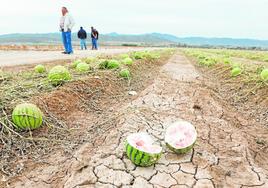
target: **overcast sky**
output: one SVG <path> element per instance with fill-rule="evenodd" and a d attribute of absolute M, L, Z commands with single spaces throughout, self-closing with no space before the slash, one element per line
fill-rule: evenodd
<path fill-rule="evenodd" d="M 268 0 L 94 0 L 96 1 L 88 0 L 1 0 L 0 11 L 0 34 L 15 33 L 36 33 L 57 32 L 61 7 L 66 6 L 70 11 L 76 22 L 75 31 L 82 25 L 88 30 L 92 24 L 102 33 L 114 32 L 126 34 L 135 34 L 157 32 L 173 34 L 181 37 L 190 36 L 220 37 L 268 39 Z"/>

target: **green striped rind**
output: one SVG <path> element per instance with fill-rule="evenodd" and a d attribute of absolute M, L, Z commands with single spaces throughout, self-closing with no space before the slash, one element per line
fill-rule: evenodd
<path fill-rule="evenodd" d="M 135 165 L 143 167 L 147 167 L 152 165 L 156 163 L 160 158 L 162 153 L 161 152 L 157 154 L 152 154 L 145 152 L 139 150 L 135 148 L 126 142 L 126 147 L 125 145 L 126 151 L 126 153 L 128 157 Z"/>
<path fill-rule="evenodd" d="M 36 105 L 27 103 L 25 103 L 17 106 L 16 107 L 13 111 L 12 116 L 12 120 L 14 124 L 14 126 L 18 129 L 27 130 L 31 130 L 39 128 L 42 124 L 43 120 L 43 115 L 41 111 Z"/>
<path fill-rule="evenodd" d="M 167 147 L 171 150 L 178 154 L 184 154 L 190 151 L 191 151 L 194 146 L 196 142 L 196 140 L 193 144 L 185 148 L 177 149 L 171 146 L 170 144 L 166 143 Z"/>
<path fill-rule="evenodd" d="M 71 80 L 72 77 L 70 73 L 67 68 L 63 67 L 65 66 L 58 65 L 58 66 L 53 67 L 50 71 L 48 75 L 48 78 L 51 83 L 56 86 L 57 85 L 59 85 L 67 81 Z"/>

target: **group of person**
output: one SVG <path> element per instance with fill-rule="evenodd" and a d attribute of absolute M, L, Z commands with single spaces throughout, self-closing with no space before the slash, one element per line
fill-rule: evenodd
<path fill-rule="evenodd" d="M 82 50 L 84 49 L 87 50 L 87 46 L 86 42 L 87 36 L 87 32 L 82 28 L 84 27 L 80 27 L 80 29 L 77 34 L 77 36 L 80 40 L 81 51 Z M 92 50 L 96 50 L 98 49 L 98 45 L 97 43 L 99 36 L 99 34 L 97 30 L 93 27 L 91 27 L 91 34 L 92 46 Z"/>
<path fill-rule="evenodd" d="M 73 18 L 69 13 L 68 9 L 66 7 L 62 7 L 62 16 L 60 20 L 60 30 L 62 34 L 62 38 L 64 49 L 65 49 L 63 53 L 66 54 L 71 54 L 73 53 L 72 40 L 72 28 L 74 27 L 75 23 Z M 84 27 L 80 27 L 80 29 L 77 34 L 77 36 L 80 40 L 80 42 L 81 50 L 85 49 L 86 51 L 87 47 L 86 41 L 87 37 L 87 32 L 82 28 Z M 92 50 L 96 50 L 98 49 L 98 45 L 99 33 L 94 27 L 91 27 L 91 34 L 92 46 Z"/>

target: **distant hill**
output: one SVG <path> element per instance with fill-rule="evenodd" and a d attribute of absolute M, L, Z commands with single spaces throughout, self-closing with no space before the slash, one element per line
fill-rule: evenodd
<path fill-rule="evenodd" d="M 251 47 L 268 48 L 268 40 L 243 39 L 223 38 L 216 38 L 194 37 L 178 37 L 173 35 L 157 33 L 153 33 L 137 35 L 132 35 L 120 34 L 113 32 L 114 33 L 104 34 L 100 36 L 100 42 L 106 44 L 116 44 L 120 45 L 124 44 L 147 45 L 174 45 L 183 44 L 197 46 L 213 46 L 236 47 Z M 0 35 L 0 44 L 61 44 L 61 38 L 60 33 L 45 33 L 43 34 L 14 34 Z M 76 36 L 76 33 L 73 33 L 73 39 L 74 43 L 78 43 L 79 41 Z"/>

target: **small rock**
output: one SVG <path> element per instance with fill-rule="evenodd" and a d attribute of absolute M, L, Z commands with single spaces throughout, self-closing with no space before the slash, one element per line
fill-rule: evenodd
<path fill-rule="evenodd" d="M 135 91 L 129 91 L 129 93 L 128 94 L 132 96 L 136 96 L 137 94 L 137 92 Z"/>

